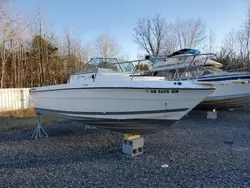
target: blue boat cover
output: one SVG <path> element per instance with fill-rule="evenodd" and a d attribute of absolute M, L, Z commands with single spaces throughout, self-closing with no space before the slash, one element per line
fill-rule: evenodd
<path fill-rule="evenodd" d="M 176 56 L 174 55 L 187 54 L 198 54 L 202 53 L 198 50 L 194 49 L 183 49 L 176 51 L 169 55 L 167 56 L 169 57 Z M 155 62 L 157 60 L 163 60 L 167 58 L 160 58 L 154 57 L 150 55 L 148 55 L 144 57 L 146 58 L 144 59 L 150 60 L 148 61 Z"/>
<path fill-rule="evenodd" d="M 182 49 L 174 52 L 170 55 L 169 56 L 169 57 L 182 54 L 198 54 L 202 53 L 198 50 L 194 49 Z"/>

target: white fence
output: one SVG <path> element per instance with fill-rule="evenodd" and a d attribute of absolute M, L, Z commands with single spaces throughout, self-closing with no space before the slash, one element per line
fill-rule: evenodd
<path fill-rule="evenodd" d="M 29 89 L 31 88 L 8 88 L 6 89 L 0 89 L 0 112 L 6 111 L 13 110 L 23 109 L 31 107 L 31 104 L 29 98 Z"/>

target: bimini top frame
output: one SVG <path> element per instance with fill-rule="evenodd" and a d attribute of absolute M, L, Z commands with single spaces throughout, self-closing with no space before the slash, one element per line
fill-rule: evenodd
<path fill-rule="evenodd" d="M 174 68 L 175 72 L 173 78 L 172 77 L 173 80 L 178 79 L 183 79 L 185 74 L 191 66 L 194 61 L 198 59 L 199 60 L 205 60 L 204 63 L 200 64 L 196 64 L 195 66 L 200 67 L 199 72 L 196 78 L 200 76 L 202 70 L 206 63 L 209 58 L 217 56 L 215 55 L 217 54 L 209 53 L 205 53 L 203 54 L 186 54 L 167 57 L 161 57 L 147 56 L 143 59 L 134 60 L 130 61 L 120 61 L 119 62 L 117 58 L 101 58 L 99 57 L 93 58 L 89 61 L 78 71 L 74 73 L 72 74 L 75 74 L 94 73 L 93 82 L 96 80 L 97 75 L 99 71 L 114 73 L 130 73 L 131 78 L 130 80 L 132 81 L 141 63 L 146 61 L 148 66 L 150 64 L 152 75 L 154 74 L 154 69 L 157 65 L 157 62 L 163 62 L 167 63 L 163 66 L 168 66 L 167 61 L 173 59 L 177 59 L 177 61 L 175 61 L 176 68 Z M 180 67 L 183 62 L 188 63 L 186 62 L 190 61 L 187 66 L 181 68 L 185 68 L 184 72 L 183 72 L 179 78 L 176 76 L 178 72 L 181 67 Z M 131 68 L 129 72 L 125 70 L 127 66 L 124 65 L 130 65 Z"/>
<path fill-rule="evenodd" d="M 196 77 L 197 79 L 201 74 L 202 70 L 204 67 L 208 59 L 216 56 L 216 54 L 212 53 L 206 53 L 202 54 L 188 54 L 166 57 L 159 57 L 147 56 L 146 59 L 147 59 L 153 63 L 153 71 L 154 73 L 156 66 L 157 68 L 157 62 L 162 62 L 165 64 L 160 66 L 161 67 L 166 67 L 167 70 L 175 70 L 174 75 L 172 79 L 173 80 L 179 79 L 183 79 L 186 73 L 192 65 L 194 61 L 199 61 L 204 60 L 204 62 L 202 63 L 198 63 L 192 66 L 198 67 L 199 69 L 198 73 Z M 168 66 L 168 60 L 172 60 L 170 59 L 176 59 L 175 63 L 176 67 L 174 68 L 167 68 Z M 180 68 L 186 68 L 185 69 L 184 71 L 179 78 L 177 78 L 177 73 L 178 73 Z M 181 67 L 181 65 L 185 64 L 189 61 L 186 60 L 188 60 L 190 61 L 187 66 L 183 66 Z M 173 60 L 172 62 L 174 62 Z"/>

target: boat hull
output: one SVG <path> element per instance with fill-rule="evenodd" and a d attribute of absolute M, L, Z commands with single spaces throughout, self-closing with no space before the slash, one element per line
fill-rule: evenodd
<path fill-rule="evenodd" d="M 60 118 L 68 119 L 88 125 L 92 125 L 100 129 L 104 129 L 109 130 L 115 132 L 123 133 L 138 134 L 143 135 L 148 134 L 152 134 L 161 131 L 175 123 L 177 120 L 145 119 L 121 119 L 123 120 L 108 118 L 91 118 L 72 115 L 68 114 L 68 112 L 63 112 L 65 113 L 50 110 L 46 109 L 40 109 L 36 108 L 35 110 L 37 114 L 40 114 L 52 116 L 56 116 Z"/>
<path fill-rule="evenodd" d="M 218 109 L 222 109 L 220 110 L 227 109 L 241 107 L 243 106 L 250 105 L 250 82 L 248 81 L 240 80 L 234 81 L 228 80 L 226 81 L 216 82 L 212 82 L 216 85 L 216 90 L 202 101 L 195 109 L 207 110 Z"/>
<path fill-rule="evenodd" d="M 85 124 L 93 125 L 97 127 L 123 133 L 140 134 L 149 134 L 157 132 L 171 125 L 176 121 L 180 119 L 198 104 L 207 96 L 215 90 L 211 88 L 201 89 L 194 88 L 184 89 L 153 88 L 92 88 L 82 87 L 71 88 L 39 90 L 35 91 L 31 89 L 31 98 L 37 114 L 45 114 L 59 116 L 65 118 L 83 122 Z M 166 85 L 163 81 L 161 85 Z"/>

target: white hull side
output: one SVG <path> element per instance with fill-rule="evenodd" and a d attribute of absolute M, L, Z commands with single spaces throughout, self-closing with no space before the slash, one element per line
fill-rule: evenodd
<path fill-rule="evenodd" d="M 78 88 L 76 89 L 68 89 L 40 91 L 31 92 L 32 100 L 35 108 L 38 113 L 53 113 L 71 119 L 80 120 L 86 123 L 93 124 L 101 128 L 105 128 L 119 132 L 136 133 L 153 133 L 170 125 L 181 118 L 203 100 L 207 96 L 214 90 L 190 89 L 181 90 L 177 93 L 151 93 L 150 89 L 134 89 L 125 88 L 121 89 L 117 88 L 111 89 L 100 88 L 96 89 L 92 88 Z M 128 124 L 122 124 L 123 120 Z"/>
<path fill-rule="evenodd" d="M 32 100 L 36 108 L 56 110 L 66 112 L 85 112 L 90 114 L 82 115 L 82 117 L 101 118 L 126 119 L 142 118 L 157 119 L 167 119 L 178 120 L 186 114 L 186 111 L 180 112 L 155 113 L 125 114 L 119 115 L 119 112 L 135 112 L 167 110 L 187 109 L 192 108 L 202 100 L 202 96 L 209 92 L 205 90 L 197 90 L 198 94 L 190 90 L 181 90 L 177 93 L 161 94 L 163 93 L 151 93 L 143 89 L 75 89 L 71 90 L 64 90 L 52 91 L 36 92 L 32 93 Z M 104 113 L 99 115 L 97 112 Z M 200 95 L 202 91 L 205 94 Z M 97 114 L 91 114 L 91 112 L 95 113 Z"/>
<path fill-rule="evenodd" d="M 250 83 L 248 82 L 237 82 L 235 83 L 229 80 L 230 81 L 226 81 L 214 82 L 212 83 L 216 86 L 216 90 L 202 101 L 197 107 L 197 108 L 204 109 L 226 109 L 238 107 L 248 105 L 250 104 Z"/>

